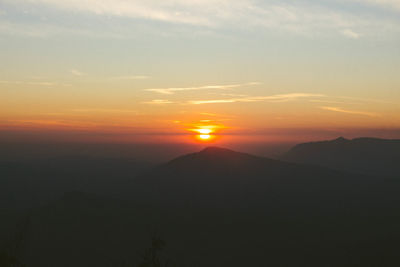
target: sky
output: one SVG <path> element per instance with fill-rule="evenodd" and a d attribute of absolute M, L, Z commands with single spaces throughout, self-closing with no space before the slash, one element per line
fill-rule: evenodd
<path fill-rule="evenodd" d="M 0 0 L 0 138 L 7 142 L 20 142 L 30 140 L 80 142 L 157 143 L 258 144 L 272 142 L 299 142 L 334 138 L 340 136 L 350 137 L 367 136 L 400 139 L 400 0 L 298 0 L 294 1 L 212 0 Z"/>

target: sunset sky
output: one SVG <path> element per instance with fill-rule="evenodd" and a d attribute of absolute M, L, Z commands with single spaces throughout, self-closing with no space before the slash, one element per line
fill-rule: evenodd
<path fill-rule="evenodd" d="M 371 136 L 400 139 L 400 0 L 299 0 L 295 1 L 205 0 L 0 0 L 0 139 L 13 141 L 31 136 L 69 141 L 122 142 L 176 142 L 251 143 L 316 140 L 339 137 Z M 212 138 L 198 139 L 195 135 L 210 133 Z"/>

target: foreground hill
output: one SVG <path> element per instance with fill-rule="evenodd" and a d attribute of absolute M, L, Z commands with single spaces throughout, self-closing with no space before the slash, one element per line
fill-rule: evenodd
<path fill-rule="evenodd" d="M 24 229 L 23 247 L 17 257 L 28 266 L 138 266 L 143 251 L 149 246 L 147 241 L 154 235 L 160 235 L 167 243 L 166 257 L 178 266 L 398 266 L 400 262 L 397 252 L 400 248 L 400 214 L 398 210 L 400 203 L 400 183 L 396 180 L 337 171 L 316 166 L 310 166 L 274 160 L 214 147 L 180 157 L 129 180 L 108 180 L 114 189 L 119 188 L 118 197 L 94 195 L 86 193 L 69 193 L 55 201 L 31 211 Z"/>
<path fill-rule="evenodd" d="M 390 140 L 371 138 L 360 138 L 349 140 L 341 137 L 337 139 L 329 141 L 313 142 L 300 144 L 295 146 L 282 157 L 283 160 L 292 162 L 301 163 L 314 164 L 342 170 L 362 173 L 381 176 L 400 176 L 400 140 Z"/>

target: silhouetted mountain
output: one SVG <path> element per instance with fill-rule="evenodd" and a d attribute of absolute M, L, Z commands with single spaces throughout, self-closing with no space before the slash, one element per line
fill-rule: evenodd
<path fill-rule="evenodd" d="M 284 266 L 321 266 L 329 257 L 331 266 L 355 266 L 353 261 L 372 262 L 386 265 L 378 259 L 384 254 L 393 261 L 393 250 L 389 249 L 386 254 L 379 249 L 379 245 L 390 235 L 395 241 L 400 238 L 400 232 L 395 229 L 392 221 L 381 219 L 390 217 L 397 218 L 398 213 L 396 205 L 400 204 L 399 189 L 399 182 L 337 171 L 316 166 L 307 166 L 259 157 L 218 148 L 207 148 L 202 151 L 180 157 L 137 179 L 132 187 L 140 190 L 131 189 L 135 201 L 146 199 L 146 203 L 164 219 L 160 223 L 170 236 L 185 244 L 195 244 L 196 250 L 204 252 L 204 247 L 208 247 L 207 256 L 196 261 L 202 266 L 243 266 L 247 264 L 261 266 L 269 264 Z M 364 244 L 370 250 L 375 250 L 378 256 L 362 255 Z M 195 258 L 195 253 L 184 250 L 187 258 Z M 295 258 L 286 258 L 290 254 Z"/>
<path fill-rule="evenodd" d="M 381 176 L 396 176 L 400 175 L 400 140 L 389 140 L 373 138 L 360 138 L 349 140 L 341 137 L 337 139 L 329 141 L 316 142 L 300 144 L 295 146 L 282 157 L 283 160 L 299 163 L 313 164 L 342 170 L 362 173 Z"/>
<path fill-rule="evenodd" d="M 172 192 L 177 195 L 189 193 L 192 198 L 197 192 L 201 195 L 207 192 L 216 197 L 231 194 L 237 200 L 237 194 L 243 194 L 247 191 L 253 196 L 257 191 L 263 195 L 267 192 L 273 190 L 275 195 L 285 189 L 297 194 L 311 191 L 315 193 L 321 189 L 330 190 L 335 190 L 339 184 L 344 183 L 349 186 L 353 183 L 358 183 L 363 186 L 374 180 L 360 175 L 348 174 L 316 166 L 307 166 L 270 159 L 237 152 L 226 149 L 211 147 L 198 152 L 180 157 L 160 166 L 153 171 L 136 180 L 142 183 L 139 187 L 146 186 L 151 189 Z M 280 186 L 279 190 L 275 190 L 272 186 Z M 340 190 L 348 190 L 353 187 L 345 187 Z M 322 186 L 316 191 L 314 186 Z"/>
<path fill-rule="evenodd" d="M 400 181 L 338 171 L 322 167 L 283 162 L 211 146 L 199 152 L 182 156 L 131 179 L 108 179 L 108 185 L 120 190 L 120 194 L 97 195 L 75 192 L 67 194 L 31 211 L 24 247 L 18 258 L 29 266 L 124 266 L 133 266 L 141 260 L 140 252 L 149 246 L 147 242 L 156 231 L 167 243 L 167 255 L 179 266 L 394 266 L 400 265 L 397 252 L 400 247 L 400 217 L 398 209 L 400 202 Z M 119 167 L 115 167 L 110 173 L 119 173 Z"/>

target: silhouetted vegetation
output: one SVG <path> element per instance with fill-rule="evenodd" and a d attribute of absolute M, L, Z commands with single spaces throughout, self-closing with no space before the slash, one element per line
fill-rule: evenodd
<path fill-rule="evenodd" d="M 141 256 L 141 263 L 137 266 L 140 267 L 172 267 L 174 266 L 171 261 L 172 260 L 167 259 L 163 259 L 163 257 L 162 252 L 166 245 L 165 241 L 163 240 L 159 237 L 152 237 L 151 247 L 147 248 L 140 256 Z"/>
<path fill-rule="evenodd" d="M 0 267 L 25 267 L 25 265 L 23 264 L 14 256 L 10 252 L 5 249 L 1 250 L 0 251 Z"/>

